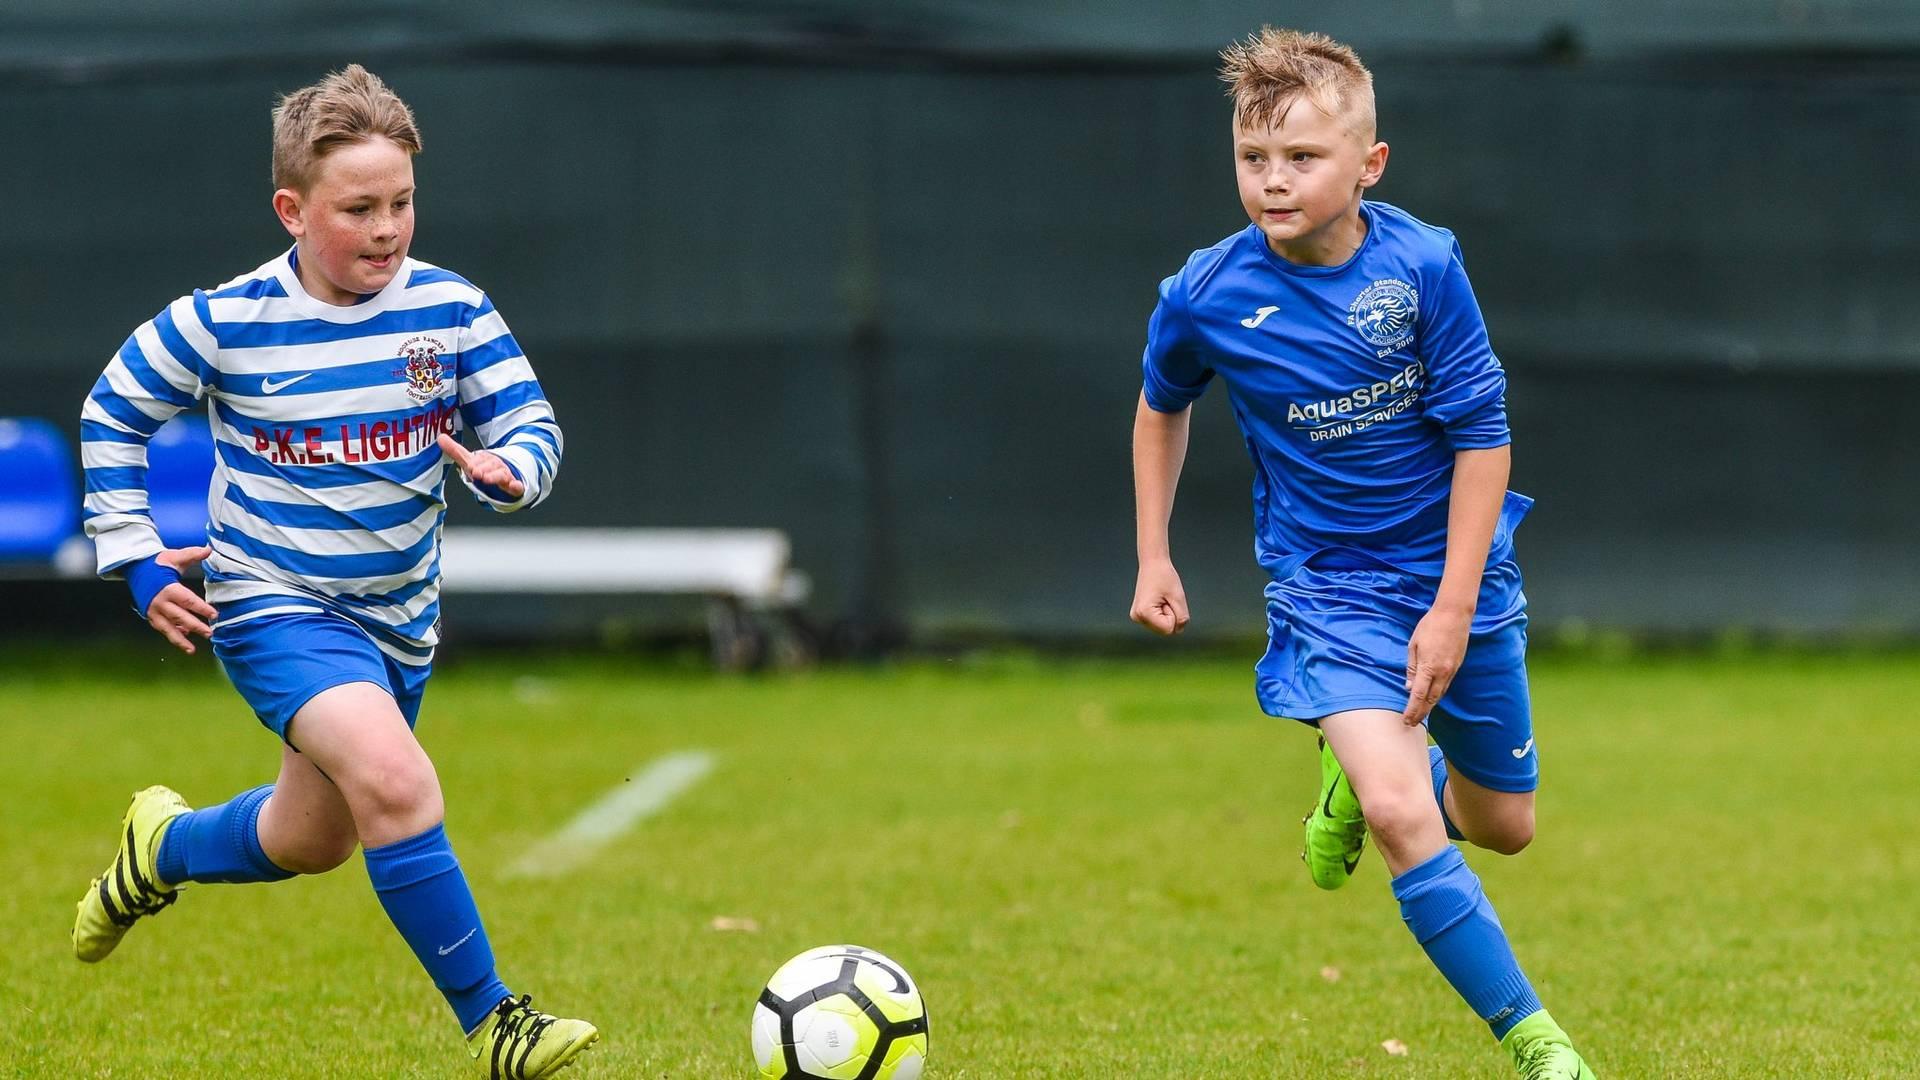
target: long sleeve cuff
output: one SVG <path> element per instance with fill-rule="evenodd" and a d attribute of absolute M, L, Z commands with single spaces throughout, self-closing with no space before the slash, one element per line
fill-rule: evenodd
<path fill-rule="evenodd" d="M 537 462 L 525 447 L 509 444 L 487 449 L 505 463 L 513 474 L 524 486 L 524 492 L 516 498 L 494 485 L 478 484 L 462 475 L 462 480 L 480 501 L 496 511 L 506 513 L 526 508 L 539 502 L 545 494 Z"/>

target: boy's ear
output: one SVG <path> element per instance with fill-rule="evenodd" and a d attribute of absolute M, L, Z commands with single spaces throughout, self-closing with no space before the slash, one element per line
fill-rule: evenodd
<path fill-rule="evenodd" d="M 304 218 L 305 203 L 301 195 L 290 189 L 282 188 L 275 192 L 272 201 L 276 215 L 287 232 L 297 239 L 303 237 L 305 231 Z"/>
<path fill-rule="evenodd" d="M 1361 188 L 1368 188 L 1377 184 L 1383 176 L 1389 153 L 1389 146 L 1383 142 L 1376 142 L 1369 150 L 1363 166 L 1360 182 Z"/>

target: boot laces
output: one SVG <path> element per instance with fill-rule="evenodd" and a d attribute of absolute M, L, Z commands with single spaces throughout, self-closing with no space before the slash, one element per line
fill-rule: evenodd
<path fill-rule="evenodd" d="M 497 1080 L 512 1080 L 523 1076 L 526 1062 L 545 1031 L 555 1022 L 556 1018 L 533 1009 L 530 1004 L 530 995 L 523 995 L 518 998 L 504 998 L 496 1009 L 497 1020 L 493 1038 L 493 1051 L 491 1057 L 491 1075 Z"/>

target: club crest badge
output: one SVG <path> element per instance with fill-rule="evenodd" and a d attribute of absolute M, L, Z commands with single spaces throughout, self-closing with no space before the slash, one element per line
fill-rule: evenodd
<path fill-rule="evenodd" d="M 1412 342 L 1418 313 L 1418 292 L 1407 282 L 1390 278 L 1376 280 L 1359 294 L 1349 307 L 1348 323 L 1383 356 Z"/>
<path fill-rule="evenodd" d="M 439 356 L 447 347 L 435 338 L 423 335 L 405 340 L 400 347 L 400 357 L 406 362 L 396 372 L 407 384 L 406 391 L 411 398 L 423 404 L 439 396 L 445 367 Z"/>

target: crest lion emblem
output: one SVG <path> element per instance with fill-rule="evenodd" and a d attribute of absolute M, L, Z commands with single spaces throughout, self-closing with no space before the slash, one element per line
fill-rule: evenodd
<path fill-rule="evenodd" d="M 1376 280 L 1359 294 L 1349 307 L 1348 324 L 1356 329 L 1363 339 L 1378 348 L 1390 350 L 1399 348 L 1411 343 L 1418 314 L 1418 292 L 1407 282 L 1392 278 Z"/>

